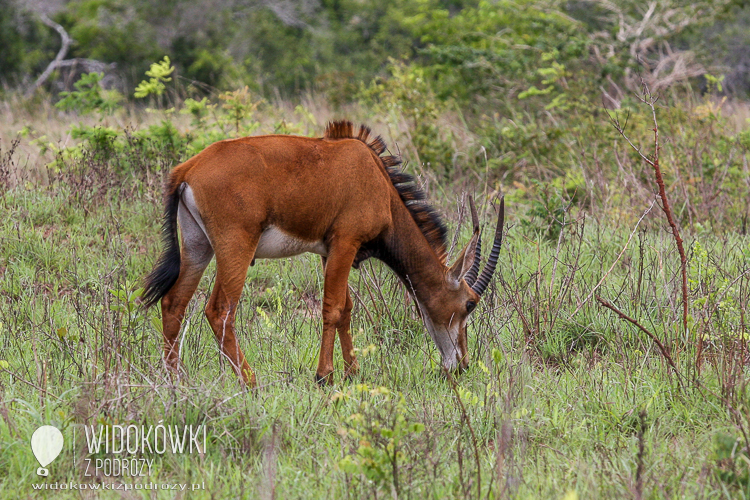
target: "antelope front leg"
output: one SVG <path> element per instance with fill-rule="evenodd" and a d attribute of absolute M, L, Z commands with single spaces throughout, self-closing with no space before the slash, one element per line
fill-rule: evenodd
<path fill-rule="evenodd" d="M 337 327 L 336 327 L 340 340 L 345 367 L 345 372 L 344 377 L 347 378 L 359 372 L 359 365 L 355 355 L 350 327 L 351 315 L 353 304 L 350 291 L 347 284 L 346 297 L 346 303 Z M 323 272 L 325 273 L 327 257 L 322 257 Z"/>
<path fill-rule="evenodd" d="M 351 312 L 353 305 L 347 285 L 346 296 L 346 303 L 337 328 L 341 345 L 344 361 L 345 371 L 344 378 L 357 374 L 359 370 L 359 365 L 355 355 L 350 327 L 351 316 Z"/>
<path fill-rule="evenodd" d="M 333 243 L 325 263 L 325 278 L 323 308 L 323 328 L 318 366 L 315 378 L 320 385 L 331 384 L 333 369 L 333 352 L 337 327 L 343 324 L 342 320 L 346 320 L 347 334 L 341 338 L 345 361 L 351 358 L 352 343 L 348 328 L 351 306 L 351 302 L 348 298 L 348 278 L 351 267 L 358 249 L 353 245 Z"/>

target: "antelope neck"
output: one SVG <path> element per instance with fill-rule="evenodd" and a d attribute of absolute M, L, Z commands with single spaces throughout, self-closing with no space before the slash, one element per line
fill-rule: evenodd
<path fill-rule="evenodd" d="M 439 289 L 445 285 L 445 266 L 439 260 L 436 254 L 420 230 L 401 200 L 395 200 L 391 202 L 393 224 L 389 230 L 385 233 L 381 242 L 377 257 L 392 269 L 404 283 L 408 290 L 423 304 L 429 303 L 430 293 Z"/>

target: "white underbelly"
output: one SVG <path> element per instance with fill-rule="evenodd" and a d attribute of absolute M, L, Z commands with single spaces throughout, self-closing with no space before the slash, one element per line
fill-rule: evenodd
<path fill-rule="evenodd" d="M 274 258 L 282 258 L 289 257 L 309 252 L 324 256 L 327 256 L 327 249 L 325 245 L 322 241 L 306 241 L 292 236 L 273 226 L 268 226 L 261 235 L 255 254 L 255 258 L 265 259 Z"/>

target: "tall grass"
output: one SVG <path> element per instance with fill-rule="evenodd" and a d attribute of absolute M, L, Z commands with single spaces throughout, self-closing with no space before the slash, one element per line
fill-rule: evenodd
<path fill-rule="evenodd" d="M 0 183 L 0 498 L 36 497 L 31 483 L 63 481 L 134 484 L 142 481 L 204 483 L 207 489 L 190 496 L 218 498 L 652 498 L 750 498 L 747 447 L 747 304 L 750 297 L 749 238 L 741 231 L 718 231 L 702 217 L 684 225 L 691 307 L 690 331 L 703 335 L 705 367 L 696 384 L 689 380 L 695 353 L 693 338 L 682 338 L 678 254 L 634 158 L 619 155 L 623 185 L 614 186 L 601 165 L 595 143 L 579 157 L 583 192 L 552 184 L 522 185 L 509 196 L 507 233 L 497 277 L 473 315 L 469 329 L 471 369 L 449 380 L 439 372 L 439 357 L 398 279 L 379 262 L 368 261 L 351 276 L 354 342 L 362 368 L 355 380 L 342 381 L 343 363 L 337 355 L 334 387 L 322 390 L 312 381 L 319 347 L 322 282 L 319 259 L 313 256 L 259 262 L 250 269 L 237 315 L 239 341 L 260 383 L 258 391 L 246 392 L 221 357 L 203 312 L 216 271 L 211 264 L 187 313 L 182 340 L 186 379 L 174 383 L 163 368 L 159 313 L 139 308 L 138 288 L 158 253 L 162 182 L 173 161 L 168 154 L 130 150 L 127 158 L 105 158 L 85 148 L 39 181 Z M 82 424 L 207 424 L 209 450 L 202 456 L 166 455 L 157 457 L 151 478 L 85 478 Z M 463 193 L 476 191 L 484 221 L 492 220 L 491 198 L 497 186 L 472 172 L 448 182 L 422 170 L 429 192 L 461 243 L 471 231 L 460 217 Z M 52 423 L 76 439 L 50 467 L 52 480 L 39 478 L 28 442 L 35 427 Z M 595 302 L 592 291 L 642 323 L 666 343 L 681 375 L 677 375 L 647 336 Z M 732 192 L 720 191 L 693 215 L 716 212 L 738 200 Z M 678 193 L 702 186 L 682 171 L 672 188 Z M 23 161 L 23 149 L 8 155 L 4 145 L 0 173 Z M 135 497 L 173 498 L 174 493 L 132 493 Z M 675 139 L 666 155 L 687 147 Z M 691 221 L 684 206 L 680 221 Z M 121 496 L 113 491 L 93 496 Z"/>

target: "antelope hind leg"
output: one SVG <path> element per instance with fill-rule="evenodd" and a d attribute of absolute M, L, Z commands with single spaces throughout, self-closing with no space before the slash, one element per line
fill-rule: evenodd
<path fill-rule="evenodd" d="M 214 333 L 223 355 L 227 358 L 235 372 L 248 387 L 256 387 L 256 378 L 237 342 L 235 326 L 235 316 L 248 269 L 256 248 L 259 236 L 248 238 L 246 234 L 241 234 L 233 238 L 226 238 L 224 245 L 215 244 L 215 248 L 217 260 L 217 277 L 213 291 L 205 312 Z"/>
<path fill-rule="evenodd" d="M 178 219 L 181 230 L 180 273 L 177 281 L 162 299 L 161 303 L 164 346 L 164 360 L 167 368 L 173 375 L 179 375 L 180 365 L 180 354 L 179 335 L 186 308 L 197 288 L 204 271 L 213 256 L 213 250 L 207 237 L 200 225 L 193 217 L 182 201 L 178 208 Z"/>

